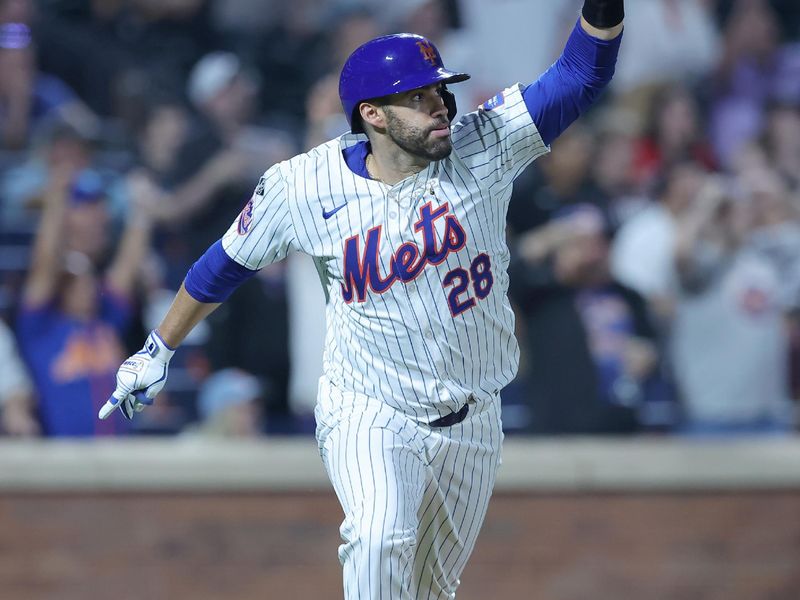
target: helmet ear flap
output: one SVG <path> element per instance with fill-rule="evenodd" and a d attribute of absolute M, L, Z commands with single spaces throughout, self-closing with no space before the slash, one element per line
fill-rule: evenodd
<path fill-rule="evenodd" d="M 442 86 L 441 95 L 442 99 L 448 111 L 448 119 L 451 123 L 454 121 L 457 111 L 456 100 L 454 94 L 451 92 L 444 85 Z"/>

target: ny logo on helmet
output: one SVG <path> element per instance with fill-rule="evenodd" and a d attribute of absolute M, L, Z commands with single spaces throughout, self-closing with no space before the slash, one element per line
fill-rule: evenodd
<path fill-rule="evenodd" d="M 426 41 L 419 41 L 415 44 L 417 44 L 424 59 L 432 64 L 432 65 L 436 65 L 438 61 L 437 60 L 436 52 L 430 43 Z"/>

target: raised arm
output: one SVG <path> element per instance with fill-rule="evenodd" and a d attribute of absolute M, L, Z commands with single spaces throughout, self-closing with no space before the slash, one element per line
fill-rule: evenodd
<path fill-rule="evenodd" d="M 6 47 L 0 48 L 0 72 L 4 75 L 0 79 L 0 102 L 3 106 L 3 113 L 0 119 L 0 145 L 7 149 L 20 149 L 24 147 L 29 131 L 35 72 L 35 60 L 33 48 L 28 45 L 24 47 Z M 0 31 L 5 34 L 7 25 L 0 25 Z M 30 35 L 26 28 L 25 35 Z"/>
<path fill-rule="evenodd" d="M 131 197 L 131 211 L 128 216 L 117 252 L 106 276 L 106 282 L 113 291 L 125 297 L 130 297 L 133 293 L 136 282 L 143 262 L 149 250 L 152 228 L 152 208 L 160 197 L 160 190 L 143 174 L 135 173 L 128 177 L 128 185 Z"/>
<path fill-rule="evenodd" d="M 63 252 L 67 197 L 67 189 L 74 173 L 71 169 L 63 169 L 52 174 L 45 193 L 44 207 L 33 246 L 31 263 L 23 294 L 24 304 L 28 307 L 38 307 L 50 301 L 55 293 Z"/>
<path fill-rule="evenodd" d="M 569 37 L 562 55 L 537 81 L 527 87 L 523 95 L 529 112 L 544 141 L 548 145 L 593 104 L 611 80 L 615 67 L 623 29 L 623 0 L 585 0 L 580 20 Z"/>
<path fill-rule="evenodd" d="M 712 253 L 704 252 L 699 250 L 701 243 L 709 234 L 719 219 L 721 211 L 733 201 L 722 179 L 712 176 L 707 180 L 690 207 L 681 217 L 676 232 L 674 255 L 674 262 L 679 281 L 685 292 L 698 293 L 703 291 L 717 271 L 720 264 L 727 260 L 726 252 Z"/>
<path fill-rule="evenodd" d="M 163 202 L 159 204 L 157 208 L 159 220 L 166 223 L 182 221 L 196 214 L 209 205 L 215 195 L 226 185 L 243 176 L 247 164 L 239 151 L 227 149 L 218 152 L 204 163 L 195 174 L 182 184 Z"/>

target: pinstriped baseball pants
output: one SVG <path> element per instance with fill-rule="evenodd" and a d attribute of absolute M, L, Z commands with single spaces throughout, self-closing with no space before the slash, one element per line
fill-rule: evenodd
<path fill-rule="evenodd" d="M 436 429 L 421 425 L 378 400 L 352 394 L 345 394 L 322 382 L 316 413 L 318 443 L 323 462 L 345 514 L 340 530 L 343 543 L 339 548 L 339 558 L 343 568 L 345 600 L 441 600 L 454 598 L 459 578 L 472 551 L 486 512 L 500 461 L 502 438 L 499 396 L 472 404 L 465 420 L 455 426 Z"/>

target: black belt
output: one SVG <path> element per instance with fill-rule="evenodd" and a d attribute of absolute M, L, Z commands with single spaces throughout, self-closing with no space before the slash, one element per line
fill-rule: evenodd
<path fill-rule="evenodd" d="M 460 410 L 441 417 L 429 423 L 429 426 L 434 428 L 449 427 L 457 424 L 461 422 L 466 418 L 470 406 L 466 403 Z"/>

